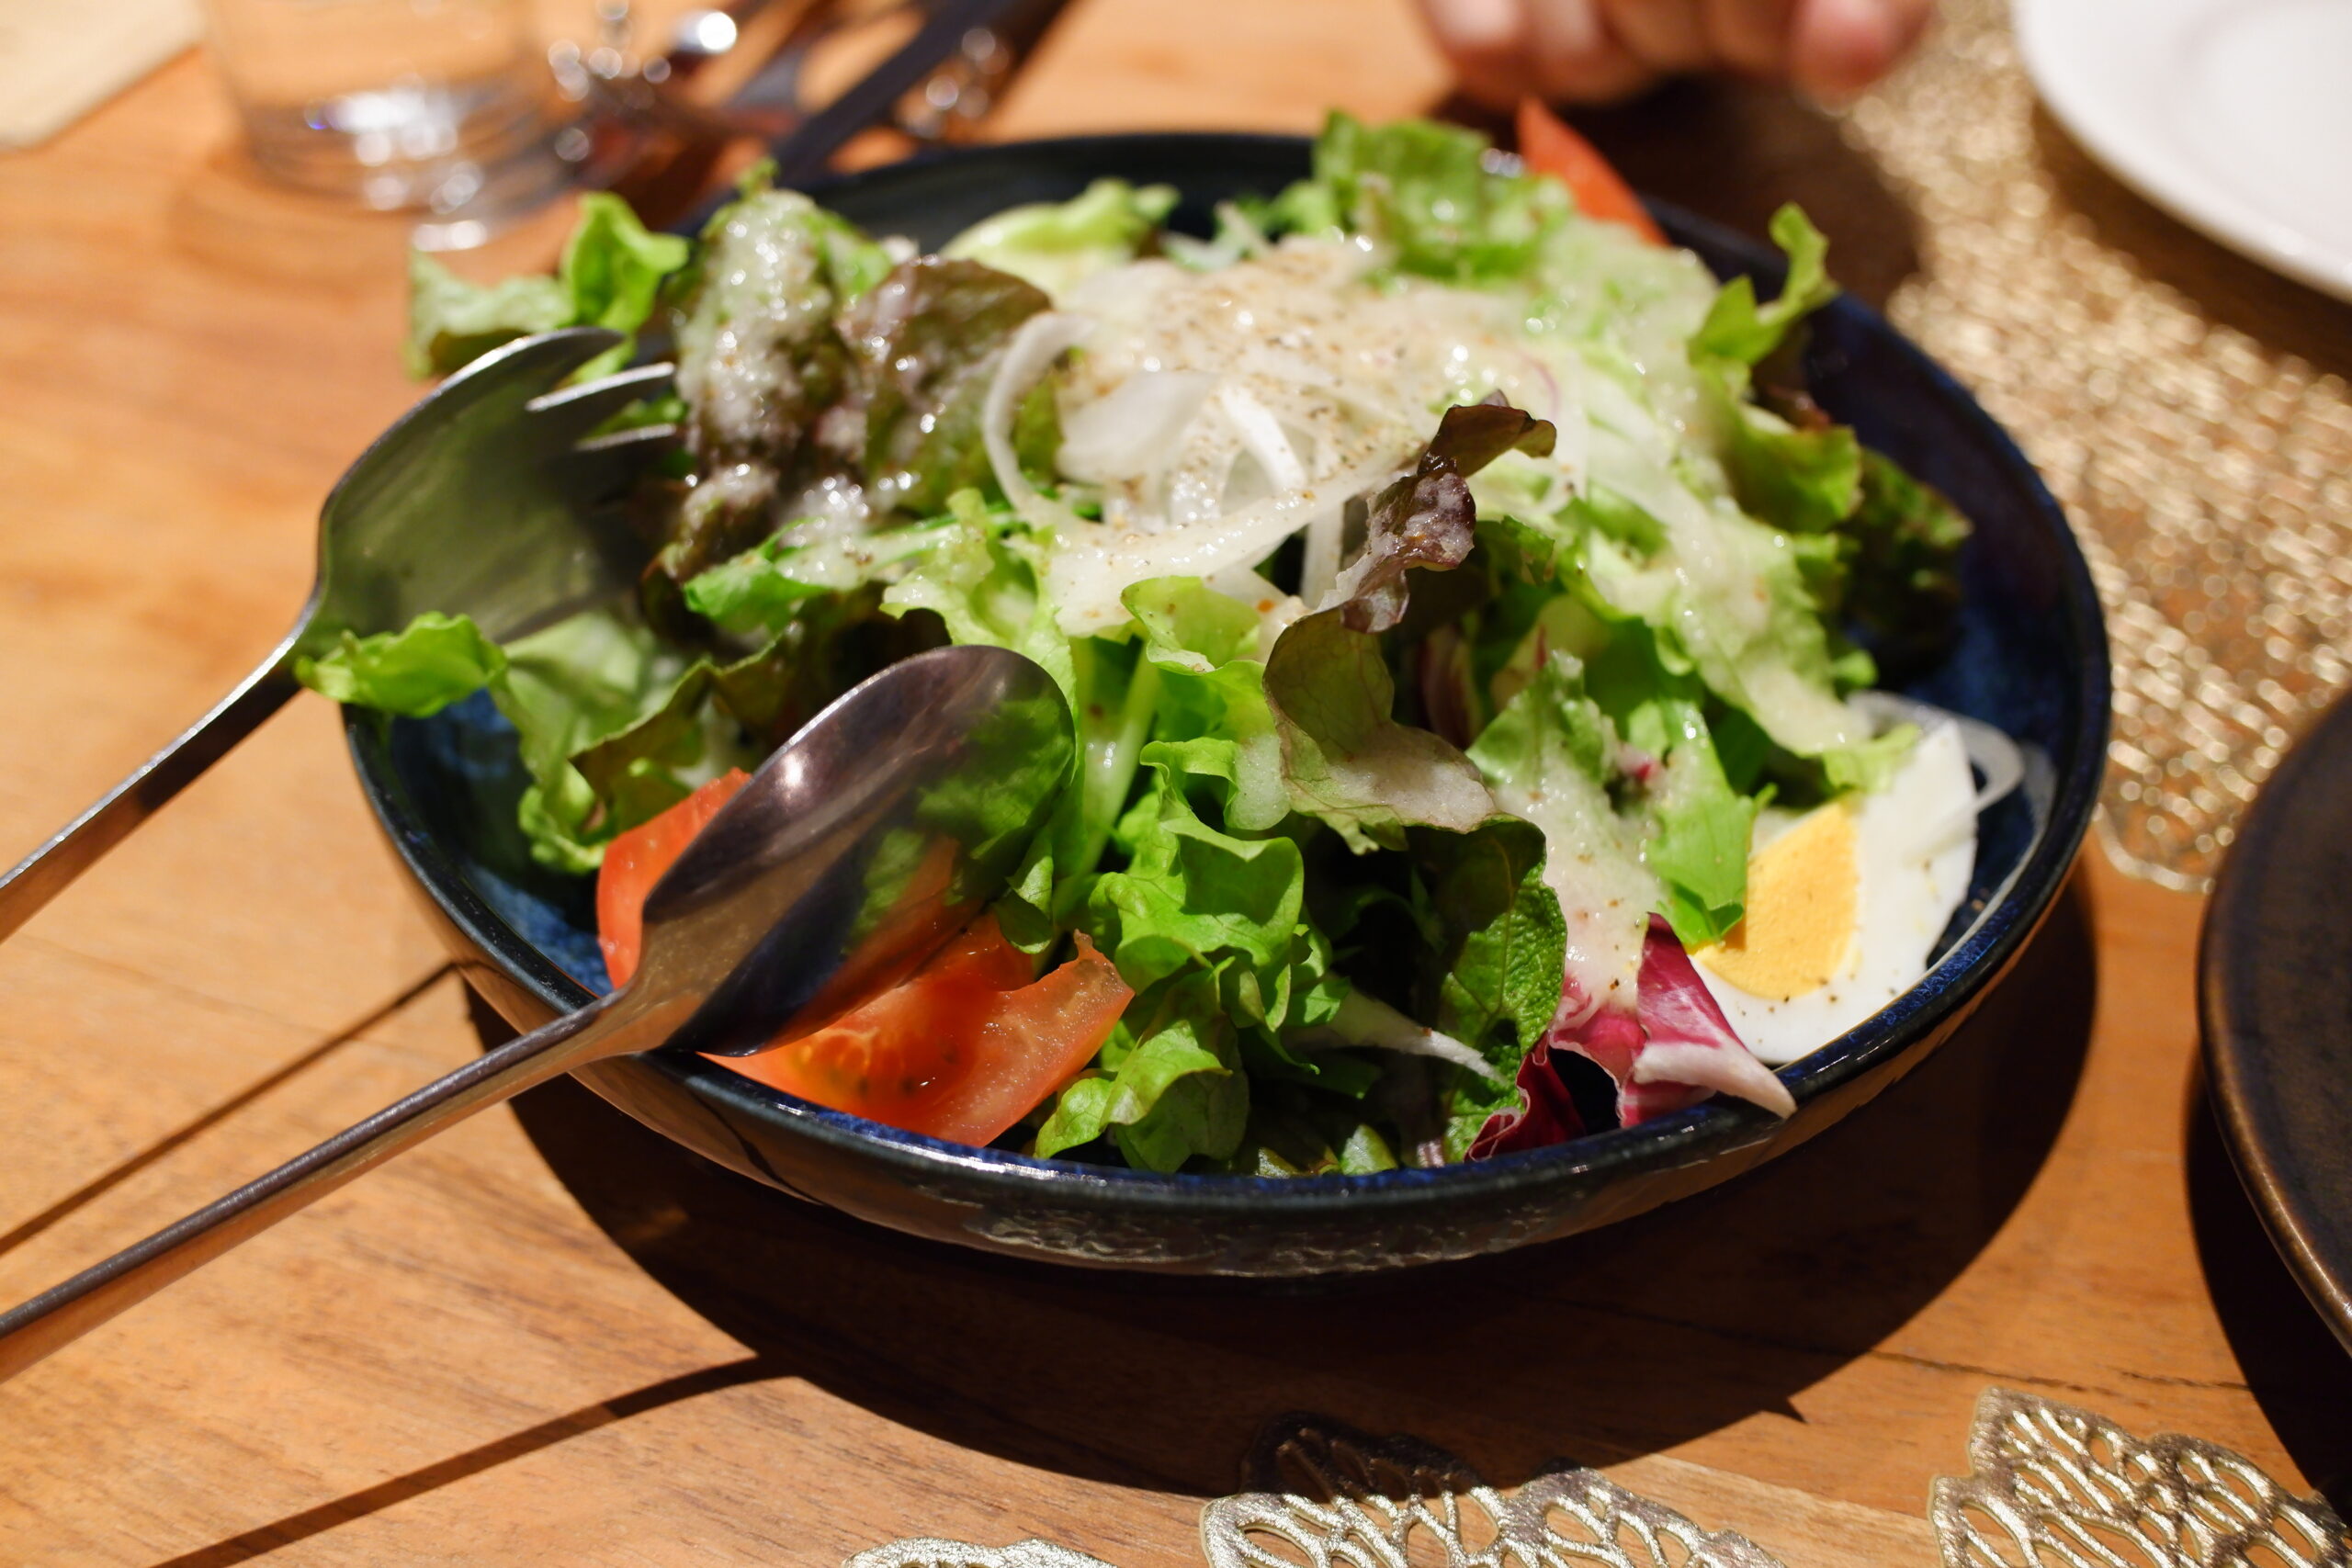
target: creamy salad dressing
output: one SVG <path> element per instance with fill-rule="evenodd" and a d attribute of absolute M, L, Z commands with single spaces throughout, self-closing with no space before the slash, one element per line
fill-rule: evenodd
<path fill-rule="evenodd" d="M 1641 861 L 1639 843 L 1624 832 L 1601 784 L 1570 763 L 1552 769 L 1541 789 L 1495 789 L 1497 804 L 1544 830 L 1545 843 L 1544 881 L 1557 897 L 1566 930 L 1566 973 L 1574 995 L 1580 995 L 1589 1008 L 1597 1008 L 1613 997 L 1629 1001 L 1636 986 L 1649 912 L 1662 898 L 1657 880 Z"/>
<path fill-rule="evenodd" d="M 1067 291 L 1061 307 L 1089 323 L 1057 392 L 1063 429 L 1076 438 L 1059 464 L 1065 475 L 1099 490 L 1102 522 L 1063 532 L 1053 572 L 1057 603 L 1066 630 L 1102 629 L 1125 619 L 1116 596 L 1135 578 L 1181 572 L 1216 577 L 1251 567 L 1294 532 L 1306 532 L 1302 600 L 1317 604 L 1339 576 L 1345 503 L 1392 474 L 1424 444 L 1432 414 L 1496 393 L 1574 433 L 1553 461 L 1570 484 L 1584 450 L 1574 373 L 1566 374 L 1530 346 L 1524 306 L 1503 295 L 1371 276 L 1383 256 L 1368 243 L 1294 239 L 1214 273 L 1194 273 L 1165 260 L 1142 260 L 1100 273 Z"/>
<path fill-rule="evenodd" d="M 830 288 L 818 282 L 819 254 L 775 219 L 775 213 L 808 209 L 813 204 L 796 192 L 770 191 L 734 204 L 707 243 L 702 286 L 710 305 L 682 319 L 678 331 L 678 391 L 695 411 L 697 423 L 722 449 L 773 449 L 790 429 L 800 388 L 793 347 L 829 329 L 836 302 Z"/>

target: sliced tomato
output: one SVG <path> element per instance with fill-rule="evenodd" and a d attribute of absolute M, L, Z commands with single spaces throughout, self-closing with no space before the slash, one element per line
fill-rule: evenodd
<path fill-rule="evenodd" d="M 1520 156 L 1528 169 L 1555 178 L 1568 188 L 1580 212 L 1594 219 L 1620 224 L 1653 244 L 1666 244 L 1666 238 L 1631 187 L 1589 141 L 1550 111 L 1540 99 L 1530 96 L 1521 100 L 1515 123 Z"/>
<path fill-rule="evenodd" d="M 814 1102 L 944 1139 L 978 1145 L 999 1136 L 1087 1065 L 1109 1035 L 1132 995 L 1114 965 L 1080 935 L 1078 956 L 1032 982 L 1030 962 L 984 915 L 910 978 L 815 1032 L 756 1055 L 726 1059 L 723 1064 L 748 1077 Z"/>
<path fill-rule="evenodd" d="M 992 917 L 982 917 L 909 975 L 898 965 L 877 978 L 887 988 L 814 1030 L 752 1057 L 713 1058 L 741 1073 L 812 1101 L 944 1139 L 984 1145 L 1008 1129 L 1093 1059 L 1132 996 L 1114 964 L 1080 935 L 1078 956 L 1037 979 L 1030 958 L 1002 936 Z M 695 836 L 748 780 L 740 771 L 719 777 L 653 820 L 621 835 L 608 847 L 597 890 L 600 942 L 616 987 L 632 976 L 640 954 L 642 901 Z M 929 947 L 932 939 L 913 923 L 888 949 Z M 953 862 L 944 861 L 932 870 L 943 880 Z"/>
<path fill-rule="evenodd" d="M 708 782 L 684 801 L 644 824 L 617 836 L 607 848 L 597 882 L 598 936 L 609 976 L 616 987 L 627 983 L 639 964 L 642 937 L 641 908 L 651 888 L 705 825 L 748 783 L 748 775 L 738 768 Z"/>

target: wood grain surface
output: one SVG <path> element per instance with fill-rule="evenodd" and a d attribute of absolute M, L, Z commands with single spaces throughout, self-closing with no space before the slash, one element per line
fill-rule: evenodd
<path fill-rule="evenodd" d="M 1958 1471 L 1976 1395 L 2002 1383 L 2233 1445 L 2293 1483 L 2352 1494 L 2352 1373 L 2271 1255 L 2211 1136 L 2194 1068 L 2194 900 L 2126 880 L 2092 857 L 2014 976 L 1956 1041 L 1869 1111 L 1750 1179 L 1633 1224 L 1534 1253 L 1351 1288 L 1285 1292 L 1091 1276 L 977 1260 L 857 1227 L 699 1164 L 566 1082 L 478 1120 L 337 1196 L 0 1389 L 0 1564 L 826 1563 L 899 1535 L 1050 1539 L 1132 1568 L 1193 1562 L 1198 1503 L 1230 1487 L 1258 1427 L 1293 1409 L 1437 1440 L 1505 1483 L 1566 1455 L 1802 1564 L 1928 1564 L 1928 1481 Z M 38 152 L 0 164 L 0 861 L 28 849 L 222 692 L 280 633 L 306 589 L 316 505 L 349 457 L 414 394 L 398 373 L 399 231 L 288 205 L 240 175 L 212 78 L 190 57 Z M 27 1295 L 470 1055 L 496 1027 L 467 1005 L 368 820 L 327 705 L 302 698 L 0 952 L 0 1300 Z M 1331 102 L 1377 116 L 1433 107 L 1446 77 L 1395 0 L 1079 0 L 995 129 L 1004 135 L 1127 126 L 1310 127 Z M 1866 293 L 1902 276 L 1905 230 L 1817 115 L 1729 88 L 1606 123 L 1648 179 L 1736 221 L 1793 190 L 1816 202 Z M 472 265 L 543 263 L 560 215 Z"/>

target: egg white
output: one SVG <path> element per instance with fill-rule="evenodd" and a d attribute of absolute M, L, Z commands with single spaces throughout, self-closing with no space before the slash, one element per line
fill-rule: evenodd
<path fill-rule="evenodd" d="M 1880 1010 L 1923 977 L 1929 953 L 1966 894 L 1976 850 L 1974 780 L 1957 725 L 1930 722 L 1885 788 L 1853 803 L 1858 884 L 1854 931 L 1839 971 L 1816 989 L 1783 1000 L 1752 995 L 1712 971 L 1701 953 L 1698 971 L 1735 1029 L 1759 1059 L 1777 1066 L 1806 1056 Z M 1768 808 L 1758 816 L 1751 842 L 1751 856 L 1798 821 L 1802 814 Z"/>

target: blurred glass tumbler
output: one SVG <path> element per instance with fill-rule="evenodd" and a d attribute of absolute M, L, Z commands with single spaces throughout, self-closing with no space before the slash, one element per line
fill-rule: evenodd
<path fill-rule="evenodd" d="M 206 0 L 216 60 L 227 80 L 257 165 L 281 181 L 384 210 L 414 209 L 431 215 L 419 230 L 419 243 L 456 247 L 479 243 L 499 220 L 546 200 L 564 186 L 570 171 L 556 152 L 555 93 L 529 0 Z"/>

